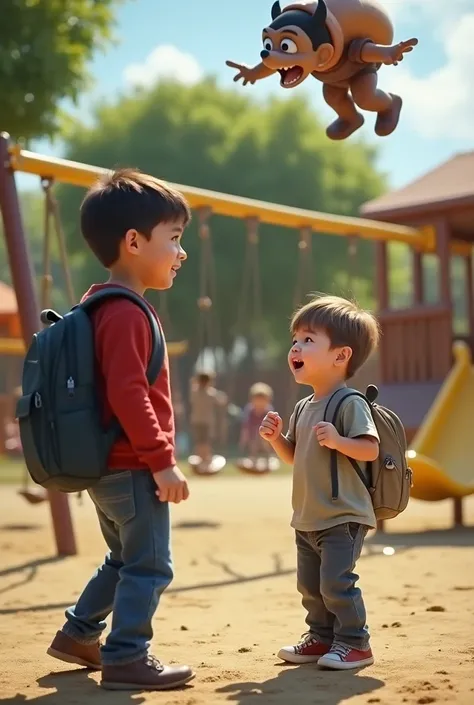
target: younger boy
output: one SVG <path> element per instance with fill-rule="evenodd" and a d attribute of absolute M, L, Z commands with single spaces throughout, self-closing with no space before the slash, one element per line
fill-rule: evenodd
<path fill-rule="evenodd" d="M 316 662 L 321 666 L 334 669 L 352 669 L 370 665 L 374 660 L 369 643 L 365 608 L 360 589 L 355 586 L 359 576 L 354 572 L 368 529 L 377 526 L 370 495 L 347 458 L 353 458 L 363 467 L 366 462 L 377 460 L 379 450 L 379 437 L 368 405 L 362 398 L 351 396 L 340 407 L 340 430 L 322 419 L 330 397 L 361 367 L 378 344 L 379 330 L 375 318 L 355 304 L 339 297 L 325 296 L 311 301 L 296 312 L 291 323 L 293 342 L 288 358 L 290 367 L 297 383 L 311 386 L 314 392 L 302 407 L 297 419 L 293 412 L 286 437 L 282 433 L 282 420 L 276 412 L 267 413 L 259 432 L 272 446 L 283 462 L 294 464 L 292 526 L 296 531 L 298 588 L 307 614 L 306 620 L 309 630 L 297 645 L 283 647 L 278 655 L 282 660 L 294 663 Z M 338 450 L 339 490 L 337 500 L 331 498 L 330 449 Z"/>
<path fill-rule="evenodd" d="M 96 507 L 101 531 L 110 551 L 83 591 L 76 604 L 66 611 L 67 620 L 48 650 L 49 654 L 64 661 L 102 671 L 102 687 L 115 690 L 162 690 L 180 686 L 192 679 L 194 674 L 188 666 L 170 667 L 163 665 L 147 651 L 153 635 L 152 620 L 162 593 L 172 580 L 169 504 L 186 500 L 189 494 L 186 480 L 176 464 L 174 419 L 171 401 L 167 355 L 155 384 L 150 386 L 145 375 L 151 352 L 151 330 L 144 312 L 131 301 L 119 298 L 106 299 L 92 314 L 97 368 L 97 389 L 103 404 L 103 421 L 107 426 L 115 415 L 124 432 L 114 445 L 109 456 L 109 473 L 88 491 Z M 93 285 L 83 298 L 111 284 L 132 290 L 142 296 L 147 289 L 164 290 L 170 288 L 186 255 L 180 244 L 183 231 L 190 219 L 190 209 L 183 196 L 164 183 L 134 170 L 119 170 L 89 190 L 81 207 L 81 227 L 84 238 L 98 260 L 111 273 L 107 283 Z M 110 633 L 102 646 L 99 640 L 109 614 L 113 613 Z"/>

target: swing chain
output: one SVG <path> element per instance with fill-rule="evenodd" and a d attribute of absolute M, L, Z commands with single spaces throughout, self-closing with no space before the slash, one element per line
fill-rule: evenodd
<path fill-rule="evenodd" d="M 246 218 L 247 235 L 247 239 L 249 243 L 253 245 L 257 245 L 259 241 L 259 219 L 254 216 Z"/>
<path fill-rule="evenodd" d="M 51 233 L 50 224 L 52 219 L 57 239 L 62 268 L 64 274 L 68 299 L 70 306 L 74 305 L 75 301 L 75 296 L 71 272 L 68 260 L 64 232 L 61 221 L 59 205 L 53 191 L 54 183 L 54 179 L 50 177 L 41 177 L 41 186 L 45 195 L 45 214 L 44 237 L 43 260 L 43 290 L 42 294 L 43 298 L 42 304 L 44 308 L 49 307 L 51 291 L 53 280 L 51 272 Z"/>
<path fill-rule="evenodd" d="M 310 292 L 313 275 L 312 240 L 313 229 L 309 226 L 302 226 L 299 232 L 298 251 L 299 249 L 296 281 L 293 304 L 294 309 L 301 305 L 305 296 Z M 289 390 L 287 396 L 287 403 L 286 416 L 289 418 L 298 399 L 298 388 L 291 376 L 289 379 Z"/>
<path fill-rule="evenodd" d="M 301 226 L 298 246 L 299 252 L 297 277 L 293 304 L 295 308 L 302 303 L 302 300 L 311 287 L 312 275 L 312 228 L 309 226 Z"/>
<path fill-rule="evenodd" d="M 247 217 L 245 221 L 247 233 L 246 245 L 243 269 L 242 286 L 236 326 L 236 335 L 248 333 L 245 323 L 250 319 L 254 321 L 260 321 L 262 316 L 262 307 L 258 250 L 259 238 L 259 220 L 255 217 Z M 249 297 L 253 296 L 253 317 L 251 311 L 249 314 Z"/>
<path fill-rule="evenodd" d="M 215 368 L 217 372 L 216 348 L 218 344 L 217 316 L 214 305 L 216 300 L 216 283 L 215 266 L 212 248 L 211 232 L 209 221 L 212 215 L 212 209 L 208 207 L 198 208 L 198 234 L 201 244 L 200 278 L 199 295 L 197 302 L 200 313 L 199 319 L 198 338 L 199 351 L 203 352 L 207 346 L 213 350 Z"/>
<path fill-rule="evenodd" d="M 52 179 L 41 178 L 41 184 L 45 197 L 44 222 L 43 249 L 43 268 L 41 294 L 41 304 L 42 308 L 49 308 L 51 304 L 51 293 L 53 282 L 53 278 L 51 272 L 51 226 L 52 206 L 51 195 Z"/>
<path fill-rule="evenodd" d="M 354 285 L 355 281 L 355 277 L 357 273 L 357 259 L 359 244 L 359 235 L 355 234 L 349 236 L 348 241 L 347 255 L 348 285 L 351 294 L 353 294 Z"/>
<path fill-rule="evenodd" d="M 54 194 L 54 179 L 50 177 L 41 177 L 41 185 L 45 198 L 44 240 L 43 249 L 42 305 L 43 309 L 51 307 L 51 293 L 53 285 L 53 277 L 51 271 L 51 220 L 56 234 L 61 263 L 65 279 L 67 295 L 70 306 L 73 306 L 75 302 L 75 296 L 71 271 L 69 265 L 65 241 L 64 231 L 62 226 L 60 214 L 59 204 Z M 84 503 L 82 492 L 78 492 L 76 496 L 80 504 Z"/>
<path fill-rule="evenodd" d="M 201 311 L 210 309 L 212 305 L 212 295 L 215 291 L 212 291 L 212 277 L 213 259 L 211 245 L 211 237 L 209 222 L 212 212 L 211 208 L 207 207 L 203 207 L 198 210 L 198 219 L 199 225 L 198 230 L 198 234 L 201 241 L 201 250 L 202 254 L 201 258 L 200 279 L 200 297 L 198 300 L 198 306 Z"/>

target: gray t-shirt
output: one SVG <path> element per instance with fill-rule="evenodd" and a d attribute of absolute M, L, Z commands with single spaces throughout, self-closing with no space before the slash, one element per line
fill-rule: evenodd
<path fill-rule="evenodd" d="M 295 445 L 292 498 L 293 514 L 291 526 L 299 531 L 319 531 L 348 522 L 360 523 L 375 529 L 376 523 L 371 497 L 347 458 L 338 453 L 338 466 L 339 494 L 337 500 L 332 499 L 330 464 L 330 450 L 319 445 L 313 426 L 324 420 L 324 412 L 330 397 L 317 400 L 311 397 L 299 414 L 295 434 L 294 421 L 295 412 L 291 415 L 287 437 Z M 344 437 L 355 438 L 362 436 L 371 436 L 380 440 L 367 403 L 359 397 L 350 397 L 341 404 L 339 420 Z"/>

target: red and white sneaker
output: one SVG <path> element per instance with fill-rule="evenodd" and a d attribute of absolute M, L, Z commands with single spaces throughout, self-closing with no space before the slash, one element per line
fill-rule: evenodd
<path fill-rule="evenodd" d="M 321 656 L 328 653 L 331 647 L 329 644 L 322 643 L 316 638 L 309 633 L 305 633 L 298 644 L 294 646 L 288 646 L 282 647 L 278 653 L 279 658 L 287 662 L 299 664 L 304 663 L 319 662 Z"/>
<path fill-rule="evenodd" d="M 356 669 L 368 666 L 374 664 L 374 658 L 370 648 L 363 651 L 335 642 L 334 642 L 329 651 L 318 660 L 318 665 L 325 668 L 340 670 Z"/>

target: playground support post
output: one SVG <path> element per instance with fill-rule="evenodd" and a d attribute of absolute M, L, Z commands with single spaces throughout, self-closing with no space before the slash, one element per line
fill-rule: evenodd
<path fill-rule="evenodd" d="M 3 219 L 5 238 L 13 282 L 18 304 L 18 309 L 24 341 L 27 346 L 40 325 L 40 312 L 34 282 L 30 255 L 24 233 L 14 171 L 10 168 L 9 135 L 3 131 L 0 135 L 0 209 Z M 76 555 L 77 551 L 69 504 L 67 495 L 49 490 L 49 501 L 58 555 L 65 556 Z"/>

